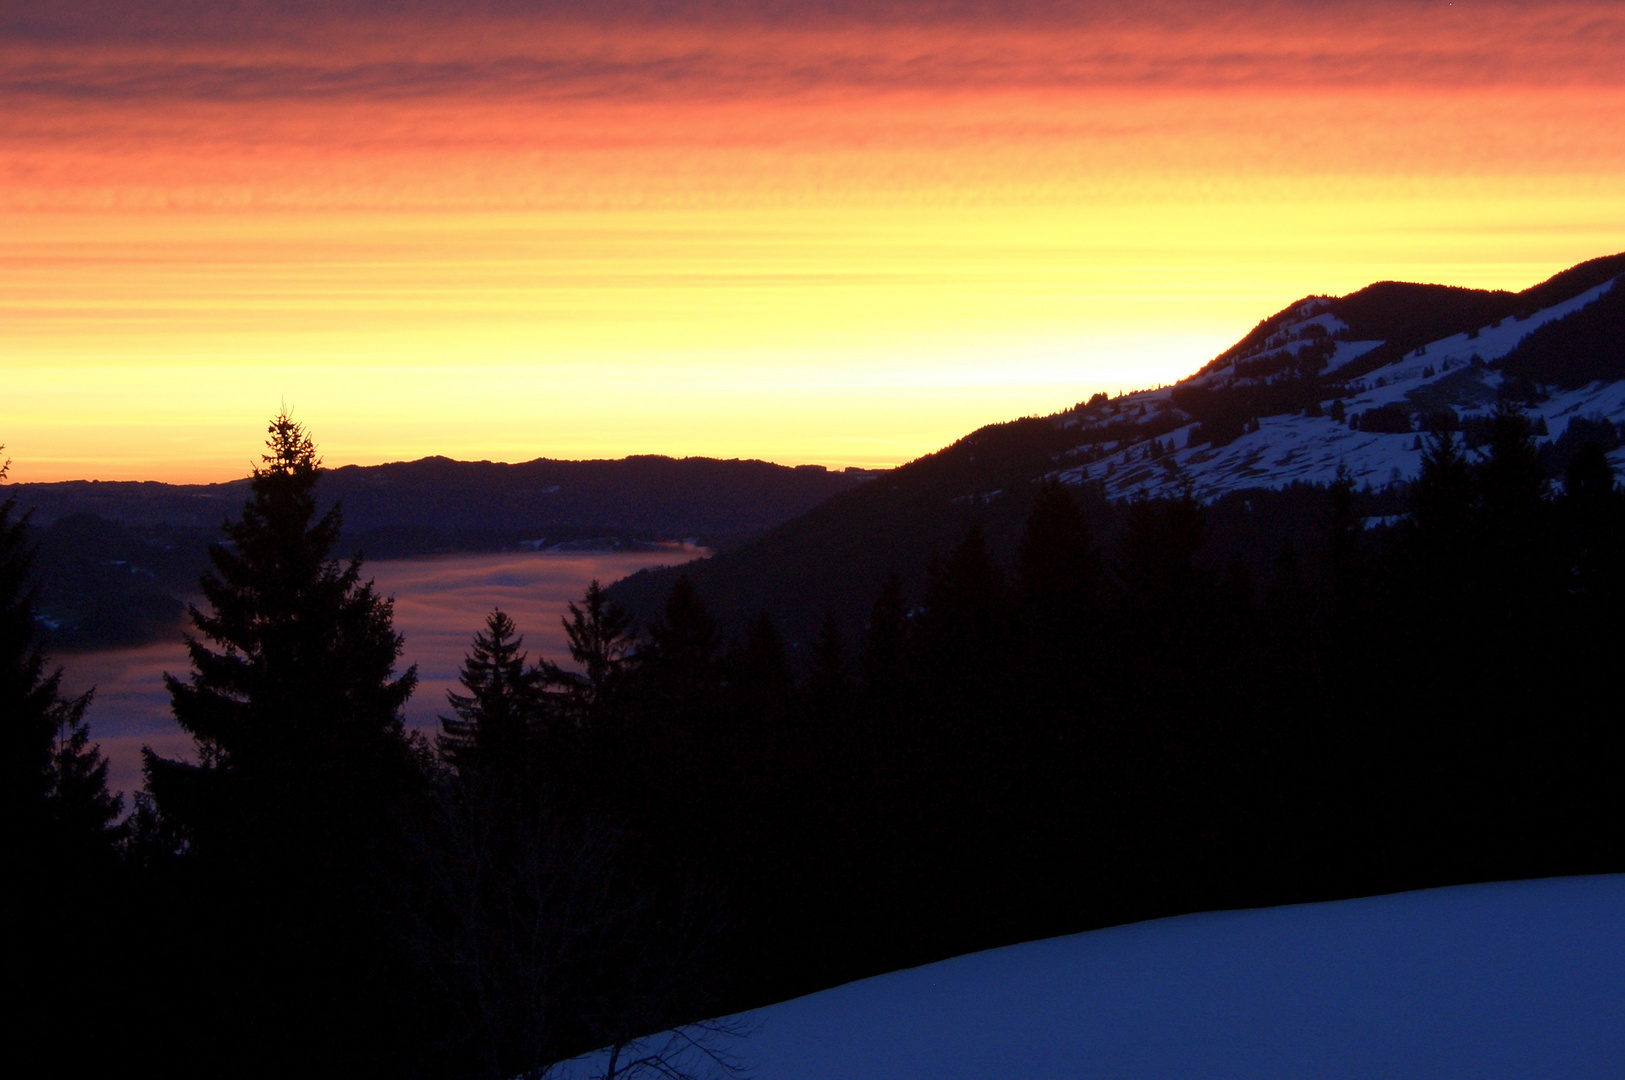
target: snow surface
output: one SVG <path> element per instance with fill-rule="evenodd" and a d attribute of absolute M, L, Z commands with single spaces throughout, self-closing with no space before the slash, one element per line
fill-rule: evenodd
<path fill-rule="evenodd" d="M 1357 485 L 1379 488 L 1413 479 L 1420 473 L 1422 454 L 1418 434 L 1361 433 L 1327 416 L 1287 415 L 1263 418 L 1259 428 L 1220 448 L 1187 445 L 1193 423 L 1172 432 L 1173 452 L 1151 461 L 1145 445 L 1077 448 L 1085 463 L 1062 467 L 1053 474 L 1065 483 L 1102 482 L 1112 498 L 1177 495 L 1188 489 L 1198 499 L 1210 499 L 1231 490 L 1260 487 L 1281 488 L 1293 482 L 1328 483 L 1345 467 Z M 1471 361 L 1493 362 L 1509 354 L 1531 331 L 1586 307 L 1616 285 L 1612 280 L 1522 320 L 1509 318 L 1479 329 L 1474 337 L 1461 333 L 1428 344 L 1401 359 L 1354 380 L 1344 404 L 1348 413 L 1358 413 L 1397 402 L 1413 412 L 1451 407 L 1464 417 L 1487 414 L 1493 407 L 1502 376 Z M 1572 416 L 1598 416 L 1625 423 L 1625 382 L 1596 383 L 1573 391 L 1553 391 L 1549 400 L 1525 409 L 1531 423 L 1546 419 L 1550 440 L 1560 437 Z M 1324 313 L 1302 321 L 1286 321 L 1260 352 L 1241 358 L 1243 362 L 1305 347 L 1297 336 L 1308 324 L 1342 327 L 1334 317 Z M 1171 386 L 1115 398 L 1111 420 L 1144 407 L 1147 418 L 1173 408 Z M 1339 342 L 1327 368 L 1333 371 L 1382 342 Z M 1233 381 L 1234 365 L 1194 376 L 1193 384 L 1221 385 Z M 1625 468 L 1624 447 L 1609 456 L 1616 467 Z"/>
<path fill-rule="evenodd" d="M 743 1015 L 742 1029 L 714 1044 L 758 1080 L 957 1080 L 1131 1078 L 1286 1080 L 1458 1078 L 1625 1077 L 1625 875 L 1468 886 L 1330 903 L 1183 916 L 1008 947 L 871 978 Z M 552 1080 L 601 1076 L 602 1056 L 568 1062 L 549 1073 Z M 702 1060 L 685 1063 L 704 1076 Z"/>

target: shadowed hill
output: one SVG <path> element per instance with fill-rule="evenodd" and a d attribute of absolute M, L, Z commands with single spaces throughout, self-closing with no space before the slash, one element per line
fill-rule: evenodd
<path fill-rule="evenodd" d="M 687 573 L 728 630 L 736 631 L 763 609 L 784 620 L 780 629 L 792 650 L 809 640 L 827 610 L 834 612 L 849 633 L 855 633 L 888 572 L 902 573 L 907 594 L 918 597 L 931 556 L 949 549 L 972 523 L 981 524 L 995 553 L 1009 553 L 1031 508 L 1034 477 L 1050 470 L 1073 439 L 1046 419 L 1023 419 L 978 430 L 944 449 L 889 472 L 786 523 L 739 550 L 679 568 L 641 572 L 617 584 L 611 592 L 646 624 L 679 575 Z"/>
<path fill-rule="evenodd" d="M 1614 381 L 1625 377 L 1625 290 L 1616 286 L 1590 305 L 1566 319 L 1546 325 L 1532 332 L 1500 365 L 1506 376 L 1567 388 L 1576 388 L 1597 380 Z"/>
<path fill-rule="evenodd" d="M 643 456 L 601 461 L 460 462 L 441 457 L 375 466 L 346 466 L 323 472 L 317 493 L 322 509 L 342 501 L 346 531 L 341 547 L 375 559 L 531 547 L 618 548 L 656 541 L 690 538 L 714 550 L 726 550 L 869 479 L 871 472 L 832 472 L 818 466 L 787 467 L 759 461 Z M 42 612 L 57 648 L 139 644 L 172 627 L 183 609 L 178 597 L 195 591 L 207 548 L 225 519 L 241 512 L 249 481 L 206 485 L 84 481 L 6 486 L 24 509 L 31 509 L 44 555 L 36 566 Z"/>
<path fill-rule="evenodd" d="M 489 545 L 594 534 L 647 539 L 697 538 L 709 546 L 725 546 L 772 526 L 871 476 L 857 469 L 834 473 L 819 466 L 788 467 L 755 460 L 681 459 L 648 455 L 614 460 L 562 461 L 543 459 L 517 464 L 454 461 L 443 456 L 374 466 L 344 466 L 323 471 L 318 493 L 322 509 L 342 501 L 347 535 L 363 540 L 377 530 L 412 530 L 431 551 L 464 549 L 480 533 Z M 34 524 L 43 525 L 72 514 L 88 513 L 129 526 L 215 527 L 240 511 L 248 490 L 247 479 L 208 485 L 86 481 L 12 485 L 7 489 L 34 512 Z"/>

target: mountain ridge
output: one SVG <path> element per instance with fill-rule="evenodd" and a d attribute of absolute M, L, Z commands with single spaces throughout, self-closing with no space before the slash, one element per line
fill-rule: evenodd
<path fill-rule="evenodd" d="M 524 463 L 460 462 L 444 457 L 324 470 L 317 492 L 322 509 L 342 501 L 345 532 L 340 549 L 373 559 L 516 549 L 623 549 L 680 538 L 723 551 L 874 476 L 863 470 L 833 472 L 817 466 L 782 466 L 760 461 L 644 456 L 571 462 L 544 458 Z M 32 511 L 40 553 L 34 576 L 53 648 L 91 648 L 144 642 L 176 626 L 183 613 L 181 598 L 195 592 L 209 543 L 218 539 L 221 522 L 240 513 L 250 482 L 244 479 L 209 485 L 169 485 L 156 482 L 88 481 L 0 485 L 0 499 L 15 495 L 22 511 Z"/>
<path fill-rule="evenodd" d="M 1489 413 L 1503 400 L 1526 408 L 1554 476 L 1582 438 L 1602 442 L 1616 468 L 1625 465 L 1625 291 L 1615 284 L 1625 269 L 1623 253 L 1585 261 L 1518 293 L 1381 281 L 1343 297 L 1305 297 L 1281 309 L 1192 375 L 1170 386 L 1092 399 L 1059 413 L 983 426 L 942 449 L 892 470 L 879 482 L 839 495 L 730 552 L 683 567 L 641 572 L 616 585 L 614 594 L 646 622 L 678 576 L 686 572 L 725 628 L 738 633 L 761 609 L 772 613 L 793 653 L 805 648 L 828 610 L 852 640 L 887 572 L 898 571 L 910 596 L 920 596 L 931 558 L 948 552 L 974 523 L 982 528 L 996 558 L 1008 566 L 1038 483 L 1051 478 L 1073 487 L 1083 501 L 1099 542 L 1109 541 L 1127 500 L 1192 495 L 1208 505 L 1214 558 L 1242 557 L 1256 569 L 1274 559 L 1283 542 L 1315 525 L 1321 507 L 1313 493 L 1346 469 L 1359 487 L 1363 511 L 1375 520 L 1403 511 L 1403 486 L 1419 470 L 1425 431 L 1440 425 L 1456 431 L 1474 456 Z M 1595 368 L 1610 377 L 1577 382 L 1574 350 L 1596 341 L 1613 343 Z"/>

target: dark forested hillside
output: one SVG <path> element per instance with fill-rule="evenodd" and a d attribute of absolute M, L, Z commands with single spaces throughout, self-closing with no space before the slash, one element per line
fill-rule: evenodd
<path fill-rule="evenodd" d="M 947 550 L 971 524 L 980 524 L 996 551 L 1008 554 L 1032 504 L 1033 477 L 1049 470 L 1071 440 L 1047 420 L 1029 419 L 986 427 L 938 452 L 881 475 L 877 480 L 842 494 L 734 552 L 671 571 L 643 571 L 614 586 L 611 593 L 647 625 L 677 578 L 687 573 L 728 634 L 738 634 L 763 609 L 773 612 L 787 641 L 797 653 L 807 645 L 827 612 L 834 612 L 847 633 L 856 633 L 881 582 L 893 571 L 902 574 L 905 587 L 917 594 L 932 556 Z"/>
<path fill-rule="evenodd" d="M 656 615 L 675 581 L 686 576 L 704 597 L 725 636 L 740 638 L 759 613 L 770 612 L 797 669 L 811 662 L 809 649 L 828 615 L 851 641 L 862 633 L 875 592 L 893 572 L 911 597 L 923 593 L 933 558 L 944 557 L 973 524 L 982 530 L 993 560 L 1006 570 L 1014 567 L 1019 537 L 1041 486 L 1038 480 L 1061 464 L 1076 436 L 1047 420 L 1029 419 L 987 427 L 943 450 L 881 475 L 876 481 L 840 495 L 741 548 L 680 567 L 644 570 L 615 584 L 609 592 L 646 627 Z M 1219 498 L 1209 509 L 1211 554 L 1222 562 L 1238 560 L 1258 577 L 1268 572 L 1285 541 L 1309 536 L 1320 525 L 1325 489 L 1303 485 L 1238 491 Z M 1128 506 L 1108 500 L 1097 486 L 1082 486 L 1074 492 L 1103 541 L 1115 540 L 1128 518 Z M 1404 504 L 1401 493 L 1360 491 L 1353 495 L 1362 517 L 1392 515 Z"/>
<path fill-rule="evenodd" d="M 990 539 L 1000 518 L 960 524 L 960 536 L 937 550 L 917 586 L 881 580 L 856 634 L 827 622 L 811 640 L 798 695 L 771 620 L 756 620 L 724 651 L 702 589 L 705 566 L 682 570 L 650 627 L 652 658 L 679 626 L 704 645 L 684 654 L 705 679 L 679 685 L 666 667 L 632 668 L 623 700 L 627 761 L 692 761 L 690 777 L 631 784 L 633 811 L 670 830 L 674 799 L 686 799 L 704 855 L 746 912 L 736 932 L 740 1003 L 775 999 L 837 980 L 999 943 L 1175 911 L 1347 895 L 1476 879 L 1618 870 L 1622 855 L 1618 797 L 1606 777 L 1625 751 L 1620 725 L 1585 702 L 1602 693 L 1621 625 L 1610 612 L 1625 581 L 1625 500 L 1596 441 L 1574 455 L 1555 495 L 1524 415 L 1503 405 L 1485 434 L 1487 454 L 1469 463 L 1459 432 L 1431 436 L 1419 480 L 1364 507 L 1350 483 L 1230 495 L 1206 507 L 1188 498 L 1112 505 L 1049 483 L 1023 495 L 1027 513 L 1000 560 Z M 1268 560 L 1221 545 L 1225 532 Z M 1023 444 L 1020 425 L 998 436 Z"/>
<path fill-rule="evenodd" d="M 1590 305 L 1566 319 L 1538 328 L 1501 362 L 1502 371 L 1509 377 L 1567 388 L 1579 387 L 1596 380 L 1614 381 L 1625 378 L 1625 290 L 1616 287 Z"/>
<path fill-rule="evenodd" d="M 1553 306 L 1625 273 L 1625 252 L 1581 263 L 1521 292 L 1390 282 L 1377 283 L 1330 302 L 1330 310 L 1351 327 L 1346 333 L 1350 339 L 1380 341 L 1384 344 L 1357 359 L 1339 373 L 1344 379 L 1373 371 L 1428 343 L 1460 333 L 1469 333 L 1491 323 L 1510 318 L 1525 318 L 1543 308 Z"/>

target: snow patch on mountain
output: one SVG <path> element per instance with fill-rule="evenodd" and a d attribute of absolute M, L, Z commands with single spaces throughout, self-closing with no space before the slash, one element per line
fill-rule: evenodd
<path fill-rule="evenodd" d="M 1510 318 L 1480 329 L 1474 334 L 1458 334 L 1427 345 L 1426 350 L 1428 356 L 1460 360 L 1476 355 L 1486 362 L 1501 359 L 1511 352 L 1529 334 L 1545 324 L 1559 320 L 1589 305 L 1611 289 L 1616 281 L 1608 281 L 1564 302 L 1539 311 L 1524 319 Z"/>
<path fill-rule="evenodd" d="M 1380 340 L 1369 341 L 1335 342 L 1335 351 L 1327 360 L 1326 372 L 1335 372 L 1354 360 L 1383 344 Z"/>
<path fill-rule="evenodd" d="M 1330 398 L 1315 415 L 1261 416 L 1245 433 L 1223 445 L 1190 442 L 1195 422 L 1181 424 L 1153 439 L 1134 437 L 1116 442 L 1082 444 L 1062 457 L 1062 466 L 1051 474 L 1067 484 L 1099 482 L 1113 498 L 1173 496 L 1187 491 L 1205 500 L 1232 490 L 1260 487 L 1280 488 L 1295 482 L 1329 483 L 1343 467 L 1357 484 L 1379 488 L 1413 479 L 1421 470 L 1423 436 L 1419 430 L 1400 432 L 1359 431 L 1334 416 Z M 1429 342 L 1396 361 L 1349 381 L 1340 403 L 1345 417 L 1392 405 L 1416 418 L 1448 408 L 1464 419 L 1488 415 L 1496 403 L 1504 377 L 1488 365 L 1509 355 L 1533 330 L 1586 308 L 1616 284 L 1612 280 L 1524 318 L 1510 317 L 1472 331 Z M 1211 365 L 1182 385 L 1224 388 L 1267 383 L 1280 363 L 1293 362 L 1308 349 L 1319 349 L 1326 362 L 1321 371 L 1334 371 L 1384 343 L 1379 341 L 1335 341 L 1329 336 L 1348 328 L 1312 299 L 1293 311 L 1263 341 L 1221 365 Z M 1625 424 L 1625 382 L 1598 383 L 1572 390 L 1555 390 L 1525 411 L 1544 441 L 1560 437 L 1573 416 L 1599 417 Z M 1114 398 L 1104 419 L 1137 418 L 1140 424 L 1188 420 L 1174 405 L 1174 386 Z M 1060 422 L 1084 431 L 1100 421 L 1074 413 Z M 1624 447 L 1610 455 L 1616 466 L 1625 467 Z"/>

